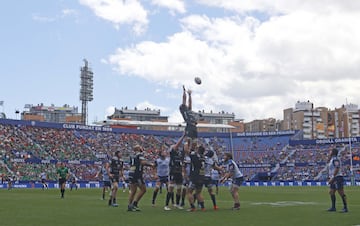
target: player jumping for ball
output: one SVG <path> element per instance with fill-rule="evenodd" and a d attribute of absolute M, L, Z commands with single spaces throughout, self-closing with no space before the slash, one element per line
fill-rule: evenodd
<path fill-rule="evenodd" d="M 197 138 L 198 136 L 197 129 L 196 125 L 197 125 L 198 114 L 193 111 L 192 110 L 192 100 L 191 96 L 192 92 L 193 91 L 189 90 L 186 91 L 185 86 L 183 86 L 183 90 L 182 103 L 180 106 L 180 111 L 184 120 L 186 123 L 185 131 L 185 135 L 193 140 Z M 186 93 L 188 94 L 188 105 L 186 105 L 187 96 Z"/>

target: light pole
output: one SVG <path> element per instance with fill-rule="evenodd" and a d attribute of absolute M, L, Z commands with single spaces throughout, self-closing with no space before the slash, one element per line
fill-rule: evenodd
<path fill-rule="evenodd" d="M 91 69 L 88 65 L 88 62 L 85 58 L 84 61 L 85 65 L 79 70 L 81 70 L 80 79 L 81 77 L 80 87 L 81 85 L 80 92 L 80 99 L 82 102 L 81 122 L 83 125 L 87 124 L 88 112 L 88 102 L 93 100 L 93 73 Z"/>

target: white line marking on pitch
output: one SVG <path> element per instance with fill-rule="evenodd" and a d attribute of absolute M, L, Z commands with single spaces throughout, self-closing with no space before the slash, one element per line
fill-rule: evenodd
<path fill-rule="evenodd" d="M 310 205 L 314 205 L 319 204 L 315 202 L 311 202 L 293 201 L 279 201 L 277 202 L 259 202 L 251 203 L 251 205 L 268 205 L 274 207 L 282 207 L 295 206 Z"/>

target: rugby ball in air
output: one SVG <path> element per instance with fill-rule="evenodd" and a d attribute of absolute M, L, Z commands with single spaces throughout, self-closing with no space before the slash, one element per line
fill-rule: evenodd
<path fill-rule="evenodd" d="M 200 85 L 202 82 L 200 78 L 201 77 L 195 77 L 194 80 L 196 84 Z"/>

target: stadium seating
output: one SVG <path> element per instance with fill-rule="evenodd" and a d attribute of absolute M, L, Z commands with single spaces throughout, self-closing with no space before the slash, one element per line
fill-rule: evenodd
<path fill-rule="evenodd" d="M 99 169 L 101 162 L 110 158 L 114 152 L 118 150 L 122 151 L 124 160 L 126 160 L 134 145 L 139 144 L 144 147 L 146 158 L 153 162 L 157 157 L 160 149 L 169 147 L 177 141 L 179 134 L 170 133 L 166 134 L 153 131 L 152 133 L 139 131 L 133 132 L 106 132 L 94 130 L 83 130 L 53 127 L 49 126 L 34 126 L 23 123 L 14 124 L 2 119 L 0 123 L 0 175 L 7 174 L 15 175 L 18 180 L 29 181 L 38 181 L 41 172 L 46 171 L 50 180 L 56 180 L 56 162 L 66 160 L 72 174 L 79 180 L 89 181 L 96 180 L 95 176 Z M 316 180 L 325 181 L 328 176 L 325 169 L 329 150 L 334 147 L 330 145 L 305 145 L 289 146 L 290 135 L 242 137 L 232 137 L 214 136 L 203 136 L 199 141 L 208 149 L 216 151 L 220 161 L 224 152 L 232 152 L 235 160 L 244 174 L 247 180 L 300 181 Z M 348 144 L 343 144 L 340 148 L 346 176 L 350 176 L 350 150 Z M 360 144 L 352 144 L 352 153 L 355 157 L 360 155 Z M 354 169 L 359 169 L 360 161 L 353 160 Z M 150 170 L 146 169 L 146 178 L 151 181 Z M 359 170 L 355 170 L 355 179 L 360 180 Z"/>

